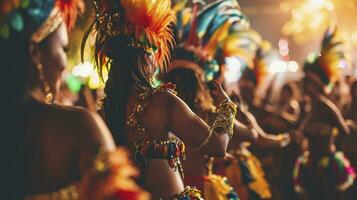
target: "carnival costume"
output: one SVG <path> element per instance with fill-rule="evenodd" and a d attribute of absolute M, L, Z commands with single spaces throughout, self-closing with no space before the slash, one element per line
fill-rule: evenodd
<path fill-rule="evenodd" d="M 173 31 L 173 26 L 176 18 L 171 6 L 171 0 L 145 0 L 141 1 L 129 0 L 114 1 L 106 0 L 95 1 L 96 17 L 93 27 L 95 38 L 95 52 L 96 64 L 100 71 L 104 67 L 112 67 L 111 64 L 117 60 L 113 56 L 117 50 L 119 53 L 121 49 L 116 49 L 116 46 L 111 46 L 111 41 L 115 43 L 117 42 L 131 50 L 135 51 L 136 56 L 143 51 L 154 62 L 152 63 L 159 71 L 164 72 L 170 60 L 170 52 L 174 44 Z M 171 168 L 180 172 L 182 178 L 184 178 L 181 164 L 181 160 L 185 159 L 185 146 L 183 142 L 178 139 L 156 140 L 153 136 L 151 130 L 144 126 L 142 119 L 142 115 L 146 112 L 150 99 L 155 95 L 160 95 L 166 92 L 174 94 L 174 85 L 170 84 L 162 85 L 156 88 L 151 85 L 143 86 L 141 80 L 135 79 L 133 85 L 140 93 L 133 110 L 125 122 L 125 130 L 130 130 L 140 133 L 139 139 L 135 139 L 134 144 L 127 144 L 133 152 L 135 161 L 140 168 L 143 175 L 144 180 L 148 161 L 152 159 L 161 159 L 166 160 Z M 202 199 L 200 192 L 195 188 L 187 186 L 183 192 L 172 197 L 172 199 Z M 229 115 L 229 120 L 235 113 L 235 105 L 230 102 L 223 102 L 220 107 L 224 116 Z M 221 127 L 225 129 L 230 133 L 231 124 L 224 123 L 217 120 L 217 126 L 211 129 L 210 134 L 201 146 L 204 146 L 209 140 L 213 133 L 214 128 Z M 148 77 L 149 72 L 144 61 L 139 58 L 134 67 Z M 119 102 L 111 102 L 110 98 L 105 98 L 103 105 L 107 115 L 107 109 L 117 109 L 117 106 L 110 107 L 111 103 L 114 105 Z"/>

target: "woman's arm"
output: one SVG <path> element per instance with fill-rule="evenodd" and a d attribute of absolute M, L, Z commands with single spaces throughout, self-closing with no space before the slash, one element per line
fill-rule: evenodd
<path fill-rule="evenodd" d="M 341 112 L 336 105 L 325 97 L 321 97 L 321 99 L 325 106 L 325 107 L 330 115 L 331 114 L 334 125 L 337 127 L 342 135 L 346 135 L 350 134 L 350 130 L 347 123 L 341 113 Z"/>
<path fill-rule="evenodd" d="M 232 139 L 232 142 L 248 142 L 255 143 L 257 140 L 259 136 L 258 132 L 256 130 L 249 127 L 242 123 L 237 120 L 235 120 L 234 129 L 234 135 Z"/>
<path fill-rule="evenodd" d="M 258 137 L 258 135 L 257 131 L 253 128 L 249 127 L 242 122 L 241 122 L 236 119 L 237 120 L 234 120 L 233 130 L 234 134 L 232 138 L 231 142 L 237 143 L 242 142 L 248 142 L 255 143 Z M 217 117 L 216 114 L 217 113 L 211 112 L 209 116 L 208 123 L 210 125 L 212 125 L 216 117 Z"/>
<path fill-rule="evenodd" d="M 256 144 L 261 146 L 278 147 L 283 147 L 289 144 L 290 142 L 290 137 L 288 133 L 276 135 L 268 134 L 261 128 L 253 115 L 248 111 L 247 111 L 243 114 L 245 114 L 248 120 L 252 127 L 253 128 L 257 131 L 258 135 L 257 139 Z"/>
<path fill-rule="evenodd" d="M 222 110 L 217 113 L 217 117 L 211 127 L 198 116 L 194 113 L 191 110 L 183 101 L 174 95 L 166 92 L 166 97 L 168 103 L 166 107 L 169 114 L 167 118 L 167 128 L 184 141 L 188 145 L 198 148 L 204 153 L 210 156 L 220 157 L 224 156 L 230 139 L 230 135 L 233 134 L 233 125 L 235 116 L 234 105 L 229 99 L 222 89 L 221 86 L 216 83 L 220 102 L 224 101 L 229 102 L 217 107 Z M 224 121 L 219 120 L 224 118 Z"/>

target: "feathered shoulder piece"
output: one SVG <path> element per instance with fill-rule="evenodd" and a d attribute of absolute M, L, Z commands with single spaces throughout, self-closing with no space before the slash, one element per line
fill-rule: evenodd
<path fill-rule="evenodd" d="M 65 22 L 68 30 L 73 28 L 77 18 L 77 15 L 84 10 L 84 3 L 80 0 L 45 0 L 41 1 L 37 0 L 8 0 L 6 1 L 1 1 L 0 6 L 0 37 L 4 39 L 9 38 L 11 33 L 16 32 L 29 34 L 31 40 L 35 42 L 40 42 L 57 29 L 62 22 Z"/>
<path fill-rule="evenodd" d="M 120 36 L 127 38 L 124 44 L 135 48 L 139 48 L 154 56 L 154 64 L 160 67 L 164 67 L 168 64 L 170 57 L 170 51 L 174 44 L 172 25 L 175 21 L 175 16 L 173 11 L 171 8 L 171 0 L 122 0 L 118 1 L 110 0 L 94 0 L 96 11 L 95 31 L 97 35 L 96 46 L 100 46 L 113 37 Z"/>

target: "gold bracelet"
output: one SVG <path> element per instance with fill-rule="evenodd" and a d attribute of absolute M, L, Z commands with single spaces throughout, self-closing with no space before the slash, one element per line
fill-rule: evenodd
<path fill-rule="evenodd" d="M 209 134 L 202 144 L 197 147 L 196 149 L 200 149 L 201 148 L 207 144 L 211 138 L 215 129 L 218 128 L 222 128 L 229 136 L 231 139 L 233 136 L 233 128 L 235 117 L 237 110 L 237 105 L 227 99 L 228 100 L 225 100 L 219 105 L 217 113 L 218 114 L 214 122 L 212 127 L 210 129 Z"/>
<path fill-rule="evenodd" d="M 228 134 L 231 139 L 233 136 L 233 129 L 235 117 L 237 110 L 237 105 L 232 102 L 228 100 L 226 100 L 222 102 L 218 108 L 218 112 L 217 110 L 218 115 L 211 128 L 211 130 L 213 130 L 217 128 L 221 128 L 225 131 L 224 132 Z"/>

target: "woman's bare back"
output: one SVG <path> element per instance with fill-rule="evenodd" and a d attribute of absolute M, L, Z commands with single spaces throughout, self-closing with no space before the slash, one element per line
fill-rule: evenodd
<path fill-rule="evenodd" d="M 28 109 L 26 122 L 25 139 L 26 170 L 27 182 L 26 180 L 27 195 L 51 192 L 78 182 L 87 170 L 99 148 L 113 149 L 114 147 L 109 136 L 107 129 L 97 116 L 82 109 L 48 105 L 33 101 L 28 104 Z"/>

